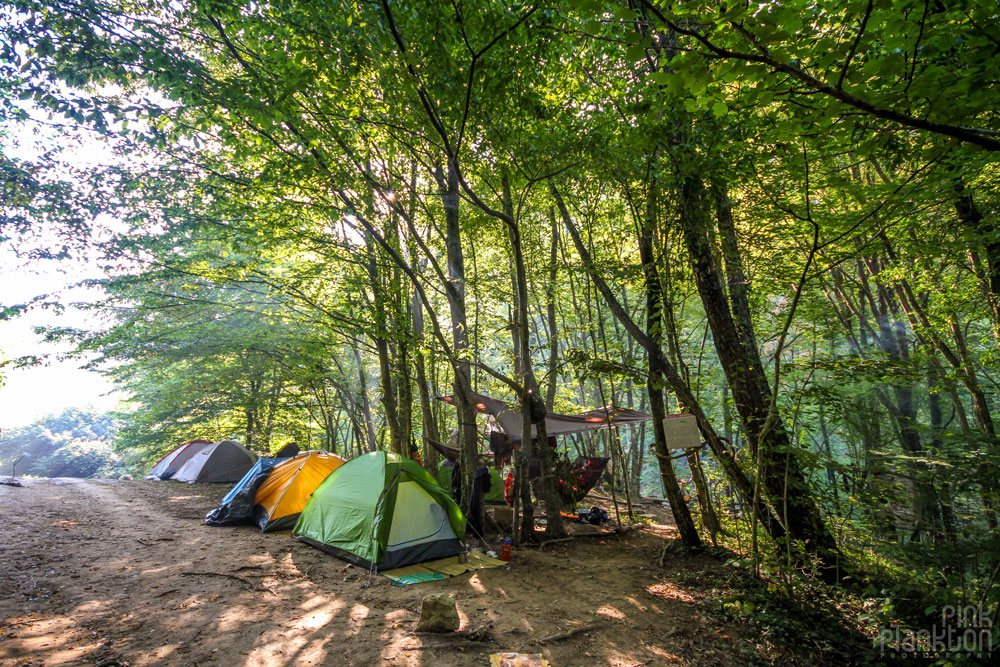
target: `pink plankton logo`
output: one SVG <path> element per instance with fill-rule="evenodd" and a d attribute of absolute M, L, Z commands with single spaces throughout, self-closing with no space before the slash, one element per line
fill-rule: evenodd
<path fill-rule="evenodd" d="M 898 622 L 880 630 L 876 641 L 883 656 L 892 658 L 939 659 L 987 659 L 992 656 L 994 645 L 993 617 L 981 604 L 962 607 L 945 606 L 942 610 L 940 623 L 924 629 L 901 628 Z"/>

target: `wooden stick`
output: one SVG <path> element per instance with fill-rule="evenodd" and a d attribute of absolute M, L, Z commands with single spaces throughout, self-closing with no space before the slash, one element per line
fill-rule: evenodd
<path fill-rule="evenodd" d="M 274 591 L 268 588 L 258 586 L 249 580 L 235 575 L 223 573 L 209 572 L 182 572 L 179 574 L 189 576 L 212 576 L 230 579 L 240 582 L 246 585 L 252 590 L 259 592 L 267 592 L 275 595 Z"/>
<path fill-rule="evenodd" d="M 491 649 L 490 642 L 464 641 L 458 641 L 456 642 L 447 642 L 428 645 L 402 647 L 401 650 L 409 651 L 414 650 L 430 650 L 447 648 L 470 647 L 477 647 L 483 649 Z"/>
<path fill-rule="evenodd" d="M 536 544 L 535 543 L 523 545 L 526 546 L 538 547 L 540 548 L 550 544 L 564 542 L 578 538 L 591 537 L 608 537 L 620 534 L 617 529 L 612 531 L 597 531 L 577 533 L 567 537 L 544 541 Z"/>
<path fill-rule="evenodd" d="M 583 625 L 564 632 L 551 635 L 536 641 L 539 644 L 546 644 L 544 643 L 559 641 L 570 638 L 578 634 L 600 627 L 604 623 L 600 622 L 595 622 Z"/>
<path fill-rule="evenodd" d="M 569 630 L 565 632 L 554 634 L 538 640 L 536 640 L 536 643 L 543 644 L 550 642 L 559 641 L 570 638 L 578 634 L 586 632 L 600 627 L 604 623 L 598 622 L 587 624 Z"/>

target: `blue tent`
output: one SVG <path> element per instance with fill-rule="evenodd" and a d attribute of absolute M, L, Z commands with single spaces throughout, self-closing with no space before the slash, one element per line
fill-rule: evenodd
<path fill-rule="evenodd" d="M 219 507 L 213 510 L 206 516 L 205 523 L 211 525 L 223 525 L 246 522 L 251 520 L 257 490 L 266 479 L 271 469 L 280 463 L 287 461 L 288 457 L 282 458 L 259 458 L 255 464 L 244 476 L 226 495 L 222 500 Z"/>

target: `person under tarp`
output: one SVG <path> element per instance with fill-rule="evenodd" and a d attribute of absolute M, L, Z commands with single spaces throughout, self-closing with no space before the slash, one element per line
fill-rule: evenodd
<path fill-rule="evenodd" d="M 459 465 L 454 461 L 446 460 L 439 466 L 435 476 L 439 484 L 443 488 L 452 492 L 452 498 L 457 500 L 455 493 L 457 487 L 460 496 L 461 483 L 460 479 L 456 483 L 455 478 L 460 478 L 460 473 L 455 474 L 459 469 Z M 488 468 L 491 483 L 484 495 L 485 504 L 504 504 L 503 487 L 503 478 L 499 470 Z"/>

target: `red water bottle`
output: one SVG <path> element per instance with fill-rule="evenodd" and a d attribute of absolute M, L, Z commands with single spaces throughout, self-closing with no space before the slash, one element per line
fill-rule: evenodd
<path fill-rule="evenodd" d="M 511 558 L 511 539 L 506 539 L 502 545 L 501 554 L 501 560 L 505 562 L 510 562 Z"/>

